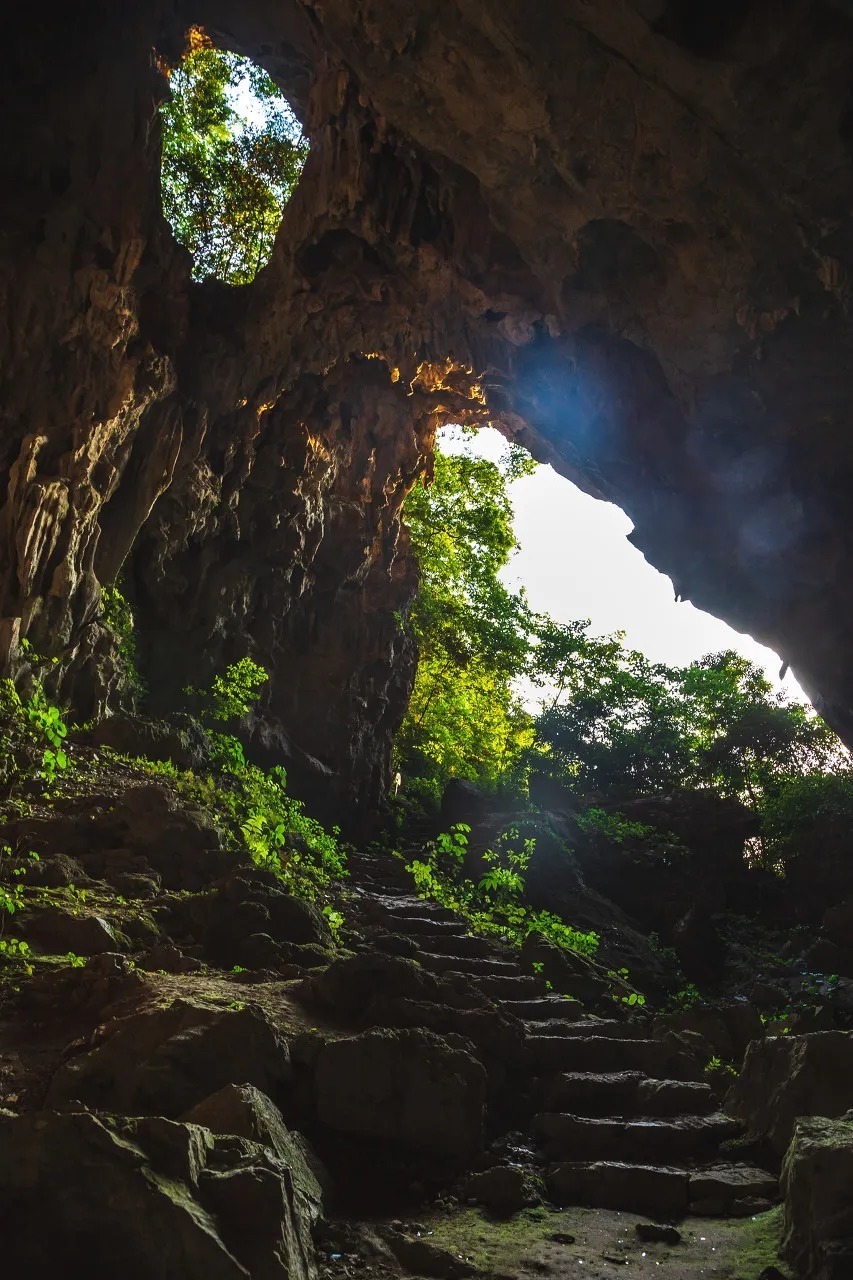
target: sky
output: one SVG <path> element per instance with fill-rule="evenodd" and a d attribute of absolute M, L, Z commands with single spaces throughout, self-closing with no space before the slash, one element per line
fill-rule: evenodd
<path fill-rule="evenodd" d="M 653 568 L 627 539 L 633 524 L 620 508 L 590 497 L 548 466 L 539 466 L 534 474 L 511 483 L 509 491 L 515 512 L 515 530 L 520 549 L 502 575 L 508 585 L 525 586 L 532 607 L 563 622 L 589 617 L 593 635 L 624 631 L 626 645 L 644 653 L 652 660 L 684 666 L 708 653 L 732 648 L 762 667 L 775 688 L 800 701 L 807 699 L 790 672 L 780 681 L 781 660 L 772 651 L 687 602 L 676 603 L 671 580 Z M 440 447 L 446 452 L 468 451 L 496 462 L 506 449 L 506 441 L 495 429 L 482 428 L 472 440 L 451 426 L 440 434 Z"/>

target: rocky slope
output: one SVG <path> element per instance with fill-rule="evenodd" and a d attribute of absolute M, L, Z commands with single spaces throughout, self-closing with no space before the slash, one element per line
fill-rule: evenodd
<path fill-rule="evenodd" d="M 849 575 L 849 296 L 851 192 L 849 71 L 853 31 L 847 4 L 723 5 L 712 19 L 678 0 L 613 0 L 532 10 L 516 0 L 383 0 L 382 4 L 303 0 L 115 5 L 89 0 L 84 11 L 54 15 L 49 36 L 20 8 L 9 22 L 1 265 L 4 315 L 0 384 L 0 670 L 21 669 L 21 638 L 57 661 L 54 680 L 85 715 L 118 699 L 122 667 L 98 597 L 122 570 L 141 626 L 143 666 L 159 696 L 249 650 L 275 675 L 256 733 L 257 746 L 283 757 L 324 802 L 369 807 L 385 787 L 390 737 L 405 705 L 414 656 L 398 621 L 416 581 L 398 514 L 407 488 L 428 465 L 435 427 L 449 420 L 492 421 L 595 495 L 621 504 L 636 523 L 634 540 L 684 595 L 778 648 L 841 734 L 850 738 L 852 620 L 843 585 Z M 162 59 L 177 59 L 190 21 L 267 66 L 304 119 L 313 149 L 269 266 L 250 287 L 196 286 L 160 212 L 158 103 L 166 91 Z"/>
<path fill-rule="evenodd" d="M 594 1276 L 626 1261 L 641 1274 L 699 1276 L 713 1248 L 720 1273 L 754 1279 L 775 1256 L 782 1225 L 775 1214 L 780 1147 L 761 1108 L 761 1021 L 746 1002 L 665 1020 L 621 1002 L 618 974 L 570 954 L 557 966 L 540 944 L 521 953 L 473 934 L 453 913 L 417 898 L 399 859 L 354 852 L 349 880 L 334 890 L 346 922 L 336 938 L 321 912 L 224 847 L 220 833 L 165 780 L 95 752 L 100 789 L 54 799 L 3 825 L 2 838 L 40 853 L 39 860 L 4 855 L 3 884 L 23 883 L 23 902 L 5 926 L 0 1027 L 0 1218 L 9 1275 L 163 1276 L 343 1277 L 355 1269 L 370 1277 L 542 1274 L 584 1261 Z M 735 1058 L 755 1036 L 734 1121 L 721 1110 L 721 1093 L 705 1066 L 714 1051 Z M 779 1098 L 774 1118 L 822 1106 L 803 1067 L 796 1101 Z M 805 1249 L 801 1212 L 789 1226 L 795 1248 Z M 807 1204 L 808 1171 L 797 1171 L 797 1203 Z M 847 1097 L 840 1077 L 835 1115 Z"/>

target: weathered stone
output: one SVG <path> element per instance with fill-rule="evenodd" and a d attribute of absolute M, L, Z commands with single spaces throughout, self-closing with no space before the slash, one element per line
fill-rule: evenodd
<path fill-rule="evenodd" d="M 701 1215 L 714 1216 L 746 1216 L 769 1209 L 776 1200 L 778 1193 L 778 1185 L 776 1177 L 764 1170 L 745 1165 L 733 1165 L 729 1164 L 706 1168 L 690 1173 L 688 1192 L 691 1212 Z"/>
<path fill-rule="evenodd" d="M 681 1243 L 681 1234 L 675 1227 L 665 1225 L 637 1223 L 634 1228 L 639 1239 L 643 1242 L 659 1242 L 674 1245 Z"/>
<path fill-rule="evenodd" d="M 727 1109 L 746 1124 L 751 1134 L 766 1137 L 777 1155 L 784 1152 L 791 1137 L 797 1117 L 815 1115 L 838 1117 L 853 1107 L 853 1032 L 829 1031 L 795 1036 L 775 1036 L 749 1045 L 741 1075 L 726 1099 Z"/>
<path fill-rule="evenodd" d="M 211 747 L 209 736 L 189 715 L 172 715 L 157 721 L 124 713 L 109 716 L 98 723 L 91 732 L 91 740 L 95 746 L 106 746 L 122 754 L 157 761 L 170 762 L 182 770 L 197 769 L 210 759 Z"/>
<path fill-rule="evenodd" d="M 46 1099 L 48 1106 L 69 1110 L 82 1105 L 94 1110 L 134 1115 L 154 1113 L 178 1117 L 195 1104 L 229 1083 L 247 1083 L 276 1098 L 291 1078 L 288 1046 L 265 1016 L 252 1008 L 220 1009 L 177 999 L 168 1007 L 132 1015 L 109 1028 L 109 1037 L 91 1051 L 62 1064 L 52 1079 Z"/>
<path fill-rule="evenodd" d="M 476 1273 L 476 1268 L 462 1258 L 431 1241 L 391 1234 L 389 1240 L 393 1252 L 400 1263 L 409 1271 L 419 1276 L 427 1277 L 431 1280 L 458 1280 Z"/>
<path fill-rule="evenodd" d="M 414 961 L 407 958 L 366 953 L 334 962 L 313 984 L 312 992 L 321 1003 L 340 1012 L 358 1016 L 364 1014 L 372 1000 L 379 997 L 391 999 L 400 998 L 438 1003 L 457 1008 L 473 1008 L 487 1006 L 489 1002 L 468 982 L 454 978 L 442 978 L 429 972 Z"/>
<path fill-rule="evenodd" d="M 94 1280 L 114 1280 L 116 1275 L 141 1280 L 309 1280 L 316 1272 L 304 1202 L 294 1191 L 288 1161 L 252 1140 L 214 1137 L 207 1129 L 157 1118 L 132 1120 L 38 1112 L 17 1116 L 0 1112 L 0 1224 L 3 1236 L 3 1264 L 9 1276 L 87 1276 Z"/>
<path fill-rule="evenodd" d="M 515 1166 L 498 1166 L 472 1175 L 463 1182 L 459 1191 L 463 1197 L 481 1204 L 495 1217 L 510 1217 L 525 1207 L 537 1202 L 539 1196 L 533 1179 L 528 1171 Z"/>
<path fill-rule="evenodd" d="M 50 908 L 37 910 L 20 918 L 16 923 L 16 929 L 31 943 L 35 943 L 44 950 L 64 954 L 70 952 L 78 955 L 89 956 L 116 951 L 121 946 L 120 933 L 103 917 L 87 912 Z"/>
<path fill-rule="evenodd" d="M 330 1042 L 323 1047 L 317 1061 L 315 1085 L 319 1120 L 327 1127 L 452 1158 L 468 1158 L 482 1146 L 486 1095 L 486 1071 L 473 1055 L 462 1046 L 467 1042 L 419 1030 L 375 1030 L 347 1039 Z"/>
<path fill-rule="evenodd" d="M 549 1187 L 554 1198 L 561 1204 L 584 1204 L 594 1207 L 623 1209 L 663 1216 L 680 1217 L 686 1213 L 688 1204 L 688 1175 L 681 1169 L 606 1161 L 589 1163 L 569 1162 L 555 1166 L 549 1177 Z"/>
<path fill-rule="evenodd" d="M 853 1120 L 830 1119 L 816 1116 L 797 1120 L 783 1166 L 782 1179 L 785 1231 L 782 1251 L 798 1274 L 812 1280 L 848 1280 L 853 1271 Z"/>
<path fill-rule="evenodd" d="M 530 969 L 535 967 L 557 992 L 570 995 L 584 1002 L 594 1002 L 608 992 L 608 984 L 605 976 L 595 964 L 579 954 L 568 949 L 559 947 L 540 934 L 530 933 L 521 947 L 521 964 Z"/>
<path fill-rule="evenodd" d="M 499 1009 L 455 1009 L 444 1004 L 398 997 L 377 996 L 370 1002 L 365 1013 L 365 1021 L 370 1025 L 403 1028 L 425 1028 L 441 1034 L 450 1032 L 467 1038 L 480 1051 L 486 1065 L 494 1065 L 496 1059 L 503 1065 L 523 1062 L 524 1030 L 522 1022 Z"/>
<path fill-rule="evenodd" d="M 329 1175 L 302 1135 L 287 1128 L 279 1110 L 268 1097 L 252 1085 L 230 1084 L 200 1102 L 181 1118 L 185 1123 L 200 1125 L 216 1134 L 234 1134 L 272 1150 L 288 1168 L 293 1182 L 293 1193 L 299 1207 L 299 1221 L 310 1228 L 319 1219 L 323 1206 L 323 1196 L 330 1184 Z M 310 1254 L 310 1233 L 302 1241 L 306 1256 Z"/>
<path fill-rule="evenodd" d="M 152 948 L 141 957 L 138 962 L 139 967 L 149 972 L 161 971 L 174 974 L 197 972 L 202 967 L 201 962 L 191 956 L 187 956 L 178 948 L 170 943 L 161 943 Z"/>
<path fill-rule="evenodd" d="M 750 1041 L 764 1038 L 764 1026 L 757 1008 L 744 1000 L 694 1008 L 661 1019 L 659 1025 L 679 1031 L 690 1031 L 700 1034 L 711 1047 L 713 1054 L 728 1062 L 741 1063 Z"/>

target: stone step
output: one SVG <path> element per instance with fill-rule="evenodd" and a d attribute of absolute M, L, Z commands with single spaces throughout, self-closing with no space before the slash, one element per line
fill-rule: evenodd
<path fill-rule="evenodd" d="M 562 1038 L 587 1037 L 604 1037 L 614 1039 L 647 1039 L 649 1030 L 646 1026 L 613 1020 L 587 1017 L 563 1023 L 525 1020 L 533 1038 L 549 1038 L 557 1036 Z"/>
<path fill-rule="evenodd" d="M 424 951 L 439 955 L 458 955 L 483 957 L 492 956 L 498 960 L 506 957 L 487 939 L 474 935 L 462 934 L 439 933 L 418 935 L 417 941 L 420 948 Z"/>
<path fill-rule="evenodd" d="M 529 996 L 531 997 L 542 994 L 544 990 L 544 979 L 536 975 L 526 975 L 522 974 L 518 976 L 477 976 L 475 980 L 480 990 L 485 994 L 497 1000 L 511 1002 Z M 512 1002 L 507 1006 L 509 1012 L 512 1007 Z"/>
<path fill-rule="evenodd" d="M 546 1025 L 550 1022 L 575 1022 L 587 1017 L 586 1010 L 581 1002 L 561 996 L 545 995 L 526 999 L 507 999 L 502 1003 L 506 1011 L 523 1020 L 536 1021 Z"/>
<path fill-rule="evenodd" d="M 546 1151 L 550 1158 L 578 1160 L 599 1159 L 627 1159 L 642 1161 L 683 1163 L 707 1158 L 718 1150 L 721 1143 L 740 1134 L 741 1126 L 729 1117 L 718 1113 L 705 1116 L 692 1115 L 666 1118 L 623 1119 L 619 1118 L 595 1118 L 563 1113 L 547 1112 L 534 1117 L 535 1132 L 544 1140 Z"/>
<path fill-rule="evenodd" d="M 714 1097 L 710 1086 L 703 1082 L 647 1078 L 639 1070 L 599 1073 L 577 1072 L 564 1073 L 552 1078 L 545 1094 L 546 1107 L 552 1111 L 567 1111 L 576 1115 L 601 1116 L 640 1116 L 663 1117 L 689 1114 L 703 1115 L 713 1111 Z"/>
<path fill-rule="evenodd" d="M 634 1164 L 617 1161 L 573 1162 L 558 1164 L 549 1172 L 550 1193 L 558 1203 L 630 1211 L 662 1218 L 681 1218 L 689 1212 L 710 1216 L 745 1216 L 767 1209 L 778 1196 L 778 1182 L 772 1174 L 750 1166 L 725 1164 L 690 1170 L 676 1166 Z"/>
<path fill-rule="evenodd" d="M 658 1074 L 673 1056 L 672 1051 L 659 1041 L 650 1039 L 629 1039 L 598 1035 L 582 1035 L 571 1037 L 543 1035 L 526 1037 L 526 1047 L 529 1060 L 533 1067 L 543 1070 L 560 1070 L 604 1072 L 635 1070 L 649 1075 Z"/>
<path fill-rule="evenodd" d="M 398 918 L 427 919 L 437 922 L 443 922 L 464 927 L 459 917 L 449 909 L 411 895 L 377 895 L 377 901 L 390 913 Z"/>
<path fill-rule="evenodd" d="M 519 975 L 519 966 L 514 962 L 488 957 L 479 957 L 437 954 L 423 951 L 418 958 L 423 967 L 435 973 L 452 972 L 459 972 L 469 975 L 481 976 L 510 977 Z"/>
<path fill-rule="evenodd" d="M 421 935 L 441 937 L 466 936 L 466 927 L 457 920 L 446 920 L 428 916 L 414 915 L 398 915 L 392 912 L 386 922 L 387 927 L 395 932 L 417 937 Z"/>

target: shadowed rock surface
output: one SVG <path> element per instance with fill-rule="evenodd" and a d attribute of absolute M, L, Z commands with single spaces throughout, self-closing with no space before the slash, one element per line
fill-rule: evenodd
<path fill-rule="evenodd" d="M 634 541 L 689 599 L 777 648 L 841 734 L 851 740 L 853 615 L 844 585 L 850 577 L 849 293 L 852 190 L 849 87 L 853 26 L 847 5 L 748 3 L 709 32 L 682 4 L 570 3 L 533 12 L 518 0 L 350 5 L 342 0 L 114 6 L 90 0 L 81 12 L 58 14 L 49 41 L 20 13 L 11 36 L 2 163 L 5 189 L 2 288 L 14 319 L 2 333 L 0 669 L 26 666 L 21 637 L 57 663 L 51 676 L 84 716 L 116 704 L 122 683 L 115 639 L 102 624 L 99 590 L 122 570 L 141 625 L 141 666 L 164 709 L 184 683 L 206 678 L 247 646 L 274 678 L 252 731 L 255 751 L 280 759 L 327 810 L 344 801 L 367 809 L 386 786 L 390 742 L 412 681 L 413 648 L 396 620 L 415 589 L 415 571 L 398 515 L 407 489 L 428 466 L 435 430 L 444 421 L 492 422 L 596 496 L 620 503 L 635 523 Z M 159 210 L 159 116 L 167 81 L 151 51 L 176 60 L 190 21 L 267 67 L 304 120 L 312 150 L 268 266 L 250 286 L 197 285 Z"/>

